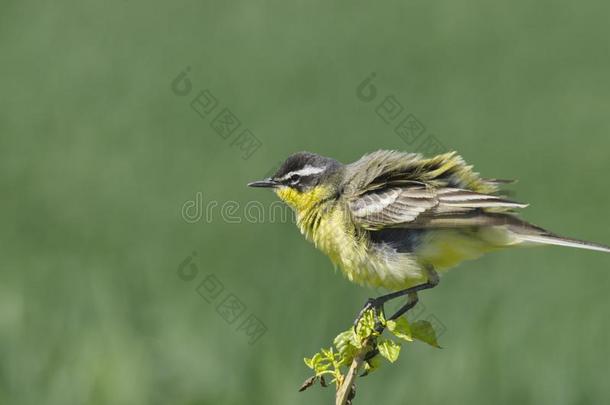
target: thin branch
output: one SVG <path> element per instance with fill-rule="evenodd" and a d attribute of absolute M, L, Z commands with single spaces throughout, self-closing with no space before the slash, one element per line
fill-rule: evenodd
<path fill-rule="evenodd" d="M 363 348 L 354 358 L 350 367 L 343 380 L 342 384 L 337 386 L 336 399 L 336 405 L 342 405 L 351 404 L 351 399 L 354 397 L 352 391 L 355 391 L 355 379 L 363 363 L 366 356 L 370 349 L 368 338 L 363 344 Z"/>

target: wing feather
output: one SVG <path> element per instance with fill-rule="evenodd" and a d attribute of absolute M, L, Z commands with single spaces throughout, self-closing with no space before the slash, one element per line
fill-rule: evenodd
<path fill-rule="evenodd" d="M 426 158 L 419 154 L 381 150 L 364 156 L 360 160 L 349 165 L 344 184 L 344 197 L 347 202 L 353 221 L 361 228 L 375 230 L 392 227 L 465 226 L 498 221 L 494 213 L 510 213 L 513 209 L 526 207 L 526 204 L 512 201 L 503 196 L 497 195 L 499 185 L 508 181 L 482 178 L 454 152 Z"/>
<path fill-rule="evenodd" d="M 362 228 L 374 230 L 389 227 L 460 226 L 475 225 L 487 221 L 485 212 L 507 212 L 515 208 L 522 208 L 527 205 L 498 196 L 478 193 L 467 190 L 452 188 L 435 189 L 430 187 L 426 188 L 418 186 L 403 188 L 395 187 L 371 192 L 351 200 L 348 204 L 354 222 Z"/>

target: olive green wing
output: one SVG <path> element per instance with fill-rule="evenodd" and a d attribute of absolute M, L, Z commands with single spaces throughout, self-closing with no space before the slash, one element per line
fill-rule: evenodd
<path fill-rule="evenodd" d="M 456 188 L 446 188 L 436 189 L 428 186 L 409 186 L 407 187 L 389 187 L 368 192 L 355 198 L 350 199 L 347 203 L 352 220 L 360 229 L 375 230 L 393 227 L 425 228 L 438 227 L 458 227 L 463 226 L 488 225 L 506 219 L 495 214 L 510 212 L 514 209 L 528 206 L 499 196 L 484 194 Z"/>
<path fill-rule="evenodd" d="M 511 212 L 514 208 L 523 208 L 527 205 L 510 200 L 499 194 L 499 186 L 510 181 L 481 178 L 455 151 L 430 158 L 425 158 L 420 154 L 381 150 L 364 156 L 358 161 L 348 165 L 343 186 L 343 197 L 347 204 L 353 220 L 360 227 L 366 229 L 381 229 L 387 227 L 439 227 L 479 225 L 507 219 L 493 214 Z"/>
<path fill-rule="evenodd" d="M 484 179 L 455 152 L 446 153 L 429 158 L 424 158 L 421 154 L 400 152 L 389 150 L 380 150 L 364 156 L 360 160 L 348 165 L 344 182 L 345 188 L 344 193 L 349 196 L 353 196 L 393 186 L 426 185 L 439 188 L 450 187 L 463 189 L 485 194 L 496 194 L 499 190 L 499 186 L 511 181 L 492 179 Z"/>

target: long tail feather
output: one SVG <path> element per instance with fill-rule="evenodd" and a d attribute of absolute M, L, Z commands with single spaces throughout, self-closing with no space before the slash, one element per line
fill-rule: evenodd
<path fill-rule="evenodd" d="M 610 253 L 610 247 L 601 244 L 585 241 L 563 237 L 551 234 L 518 234 L 519 241 L 543 244 L 563 246 L 592 250 Z"/>

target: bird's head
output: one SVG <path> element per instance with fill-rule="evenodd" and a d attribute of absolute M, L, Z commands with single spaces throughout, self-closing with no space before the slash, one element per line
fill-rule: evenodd
<path fill-rule="evenodd" d="M 340 162 L 330 158 L 307 152 L 298 152 L 288 157 L 272 177 L 249 183 L 248 186 L 272 188 L 281 199 L 298 210 L 306 209 L 312 204 L 336 194 L 338 188 L 343 166 Z"/>

